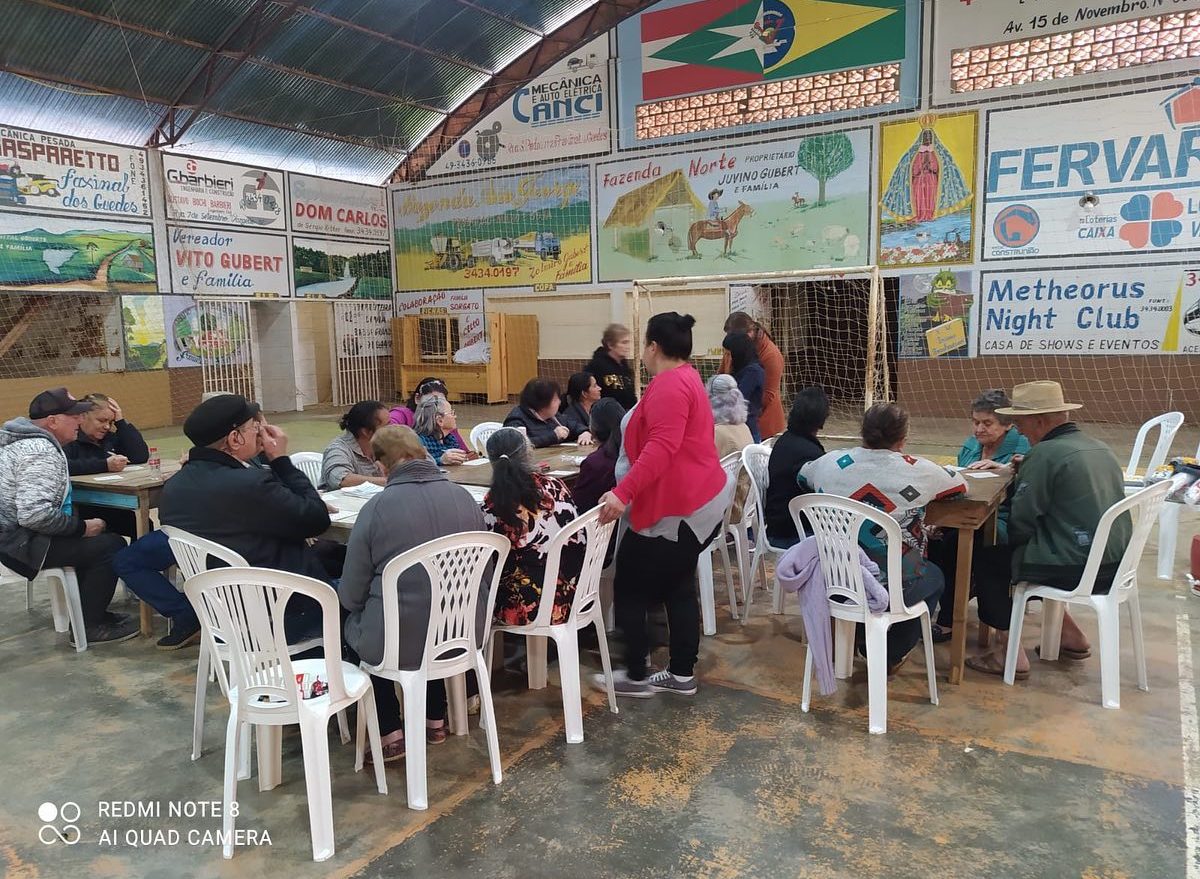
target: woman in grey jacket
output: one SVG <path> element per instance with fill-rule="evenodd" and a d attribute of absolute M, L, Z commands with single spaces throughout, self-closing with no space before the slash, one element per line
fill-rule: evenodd
<path fill-rule="evenodd" d="M 346 644 L 369 664 L 381 662 L 384 652 L 384 616 L 381 574 L 387 563 L 399 554 L 433 539 L 467 531 L 487 531 L 481 509 L 467 490 L 449 481 L 429 458 L 419 437 L 408 427 L 388 426 L 378 429 L 372 438 L 372 451 L 389 476 L 384 490 L 366 503 L 359 514 L 349 540 L 343 574 L 338 592 L 341 603 L 348 613 L 344 629 Z M 427 633 L 431 599 L 428 576 L 418 566 L 403 573 L 398 584 L 400 630 L 399 667 L 415 669 L 420 665 Z M 405 750 L 399 703 L 393 681 L 373 677 L 377 710 L 385 763 L 404 757 Z M 443 681 L 429 682 L 427 693 L 427 741 L 437 744 L 445 740 L 446 695 Z M 482 638 L 487 610 L 487 581 L 481 584 L 476 633 Z"/>

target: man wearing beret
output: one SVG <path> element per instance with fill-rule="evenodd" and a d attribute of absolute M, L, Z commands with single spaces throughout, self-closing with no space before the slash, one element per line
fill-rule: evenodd
<path fill-rule="evenodd" d="M 63 445 L 75 439 L 82 415 L 95 404 L 72 397 L 64 387 L 42 392 L 30 404 L 29 417 L 12 419 L 0 429 L 0 562 L 30 579 L 45 567 L 72 567 L 76 574 L 86 638 L 89 644 L 116 642 L 137 636 L 137 624 L 126 615 L 109 612 L 117 578 L 111 562 L 125 541 L 118 535 L 106 533 L 103 519 L 82 519 L 74 503 Z M 80 634 L 72 630 L 72 644 Z"/>

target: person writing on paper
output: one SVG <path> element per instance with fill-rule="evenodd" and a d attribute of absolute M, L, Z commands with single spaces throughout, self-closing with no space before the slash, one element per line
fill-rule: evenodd
<path fill-rule="evenodd" d="M 930 609 L 935 608 L 945 585 L 942 571 L 926 558 L 927 533 L 924 523 L 925 507 L 933 500 L 966 494 L 966 480 L 929 460 L 904 454 L 909 422 L 907 411 L 895 403 L 878 403 L 869 408 L 863 416 L 861 431 L 863 443 L 861 447 L 831 451 L 801 467 L 801 477 L 811 490 L 861 501 L 886 512 L 900 524 L 902 533 L 902 593 L 908 606 L 924 600 Z M 887 635 L 887 664 L 891 675 L 921 639 L 921 620 L 911 619 L 891 626 Z M 859 544 L 883 572 L 887 570 L 888 545 L 865 524 L 859 536 Z"/>
<path fill-rule="evenodd" d="M 614 686 L 619 695 L 646 698 L 663 691 L 691 697 L 698 689 L 693 671 L 698 657 L 700 626 L 696 573 L 699 554 L 719 532 L 733 486 L 719 463 L 715 442 L 713 414 L 700 375 L 690 363 L 695 318 L 669 311 L 653 316 L 647 323 L 642 361 L 652 378 L 636 408 L 628 415 L 622 443 L 630 468 L 614 489 L 601 496 L 601 522 L 615 521 L 629 510 L 629 525 L 617 551 L 614 593 L 616 621 L 624 636 L 626 669 L 614 675 Z M 647 665 L 650 644 L 646 618 L 650 606 L 666 605 L 670 636 L 670 668 L 649 672 Z"/>
<path fill-rule="evenodd" d="M 408 402 L 404 405 L 393 408 L 389 411 L 389 423 L 412 427 L 415 422 L 415 413 L 419 403 L 429 396 L 436 395 L 448 400 L 448 387 L 443 379 L 435 377 L 426 377 L 418 382 Z M 455 429 L 449 435 L 463 452 L 471 451 L 459 431 Z"/>
<path fill-rule="evenodd" d="M 503 428 L 490 435 L 486 444 L 487 455 L 492 467 L 491 486 L 482 504 L 486 528 L 509 539 L 511 548 L 502 572 L 495 604 L 495 622 L 505 625 L 525 625 L 535 620 L 545 584 L 548 543 L 577 516 L 576 504 L 564 482 L 535 470 L 525 438 L 515 429 Z M 567 619 L 584 559 L 585 537 L 580 531 L 563 547 L 555 592 L 551 624 L 561 624 Z"/>
<path fill-rule="evenodd" d="M 576 435 L 580 445 L 592 445 L 595 441 L 590 430 L 590 413 L 595 403 L 601 399 L 601 389 L 594 376 L 586 372 L 579 372 L 570 376 L 567 389 L 567 398 L 559 415 L 560 422 L 566 425 L 572 433 Z"/>
<path fill-rule="evenodd" d="M 462 450 L 455 441 L 453 435 L 457 428 L 456 416 L 450 403 L 441 395 L 428 395 L 417 407 L 413 428 L 435 463 L 447 466 L 457 465 L 476 456 Z"/>
<path fill-rule="evenodd" d="M 71 476 L 121 471 L 129 464 L 145 464 L 149 458 L 149 450 L 144 439 L 135 426 L 126 420 L 118 403 L 112 398 L 100 393 L 92 393 L 83 398 L 93 404 L 93 408 L 81 416 L 79 430 L 75 439 L 64 446 Z"/>
<path fill-rule="evenodd" d="M 1033 446 L 1022 462 L 1003 465 L 995 461 L 981 462 L 984 470 L 1016 469 L 1007 528 L 1008 544 L 979 548 L 973 567 L 981 621 L 1002 632 L 994 649 L 966 659 L 966 666 L 989 675 L 1003 675 L 1012 609 L 1011 584 L 1024 581 L 1071 591 L 1079 585 L 1099 520 L 1109 507 L 1125 498 L 1122 468 L 1107 445 L 1086 435 L 1071 419 L 1071 413 L 1082 405 L 1065 402 L 1061 384 L 1051 381 L 1035 381 L 1015 386 L 1011 405 L 996 411 L 1010 418 Z M 1093 594 L 1108 594 L 1133 528 L 1127 513 L 1115 521 L 1093 586 Z M 1064 613 L 1059 652 L 1066 658 L 1080 660 L 1090 657 L 1090 643 L 1069 613 Z M 1024 650 L 1017 650 L 1016 679 L 1028 678 L 1030 665 Z"/>
<path fill-rule="evenodd" d="M 482 511 L 467 490 L 449 481 L 429 458 L 423 441 L 408 427 L 390 425 L 377 430 L 371 441 L 373 453 L 388 475 L 384 489 L 368 501 L 359 512 L 349 540 L 342 577 L 338 590 L 339 600 L 347 612 L 344 628 L 345 643 L 364 661 L 375 665 L 384 659 L 385 640 L 382 572 L 387 563 L 403 552 L 436 538 L 465 532 L 486 530 Z M 431 605 L 430 582 L 422 566 L 407 569 L 396 584 L 399 609 L 399 668 L 416 669 L 422 663 Z M 372 677 L 385 763 L 402 758 L 405 753 L 403 725 L 394 682 Z M 446 741 L 446 693 L 443 680 L 429 681 L 426 692 L 426 741 L 435 744 Z M 477 638 L 484 632 L 490 577 L 481 582 L 476 623 Z"/>
<path fill-rule="evenodd" d="M 388 423 L 388 410 L 380 401 L 369 400 L 355 403 L 340 420 L 339 425 L 343 432 L 328 445 L 323 454 L 320 483 L 323 489 L 332 490 L 351 487 L 365 483 L 383 485 L 386 481 L 371 449 L 371 439 L 377 429 Z"/>
<path fill-rule="evenodd" d="M 957 456 L 957 465 L 971 470 L 986 469 L 993 463 L 1007 465 L 1016 457 L 1023 457 L 1031 448 L 1029 441 L 1013 425 L 1011 417 L 996 411 L 1011 406 L 1007 393 L 1001 389 L 984 390 L 971 405 L 972 435 L 963 444 Z M 933 627 L 933 640 L 938 643 L 949 641 L 952 635 L 958 540 L 958 530 L 939 530 L 929 542 L 928 555 L 946 575 L 947 584 L 940 601 L 937 617 Z M 1010 504 L 1006 501 L 997 511 L 996 544 L 1007 543 L 1007 526 Z M 982 529 L 975 532 L 975 550 L 981 548 L 984 534 Z"/>
<path fill-rule="evenodd" d="M 530 380 L 524 387 L 521 393 L 519 403 L 504 420 L 503 427 L 524 428 L 529 442 L 537 449 L 576 440 L 580 435 L 557 418 L 561 401 L 558 385 L 552 381 L 536 378 Z"/>

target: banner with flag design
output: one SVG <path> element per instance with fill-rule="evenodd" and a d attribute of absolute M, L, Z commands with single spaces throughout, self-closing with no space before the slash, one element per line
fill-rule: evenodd
<path fill-rule="evenodd" d="M 901 60 L 906 52 L 906 0 L 694 0 L 684 3 L 654 8 L 641 16 L 642 100 L 658 100 L 677 96 Z"/>

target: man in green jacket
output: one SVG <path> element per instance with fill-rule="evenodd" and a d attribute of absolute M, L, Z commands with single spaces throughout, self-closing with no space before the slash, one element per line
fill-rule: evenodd
<path fill-rule="evenodd" d="M 1078 586 L 1099 520 L 1108 508 L 1125 497 L 1122 470 L 1112 451 L 1105 444 L 1086 435 L 1069 417 L 1081 404 L 1065 403 L 1058 382 L 1038 381 L 1016 386 L 1010 407 L 995 410 L 1012 418 L 1033 447 L 1023 460 L 1012 462 L 1020 470 L 1013 487 L 1007 545 L 988 547 L 977 552 L 974 573 L 981 621 L 1004 633 L 1008 630 L 1012 612 L 1011 583 L 1026 581 L 1070 591 Z M 1108 593 L 1131 532 L 1131 522 L 1126 514 L 1112 527 L 1093 591 L 1098 594 Z M 1060 653 L 1069 659 L 1086 659 L 1091 655 L 1087 638 L 1067 612 L 1063 619 Z M 968 667 L 988 674 L 1003 675 L 1007 637 L 1001 636 L 995 649 L 967 659 Z M 1029 660 L 1023 650 L 1018 652 L 1016 678 L 1025 680 L 1029 673 Z M 1001 464 L 988 469 L 1007 469 Z"/>

